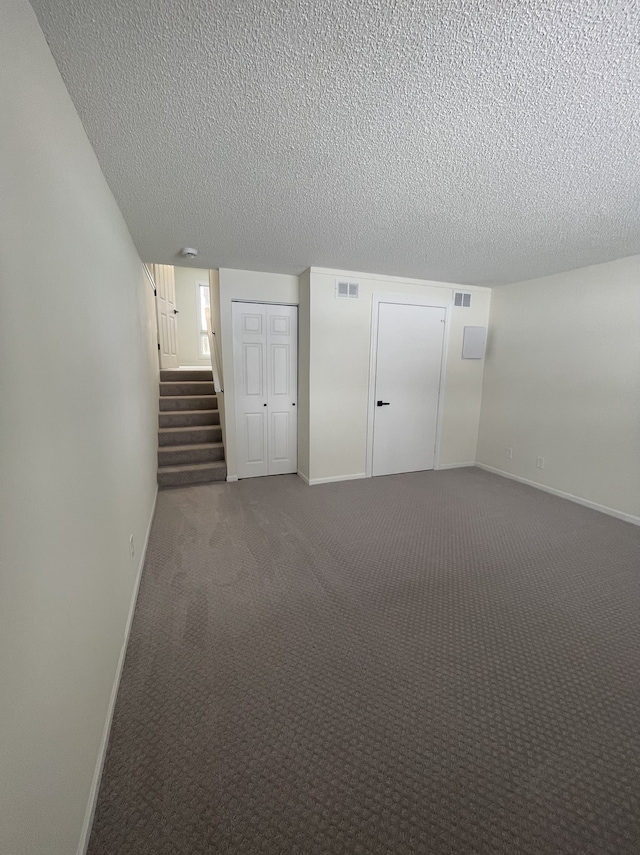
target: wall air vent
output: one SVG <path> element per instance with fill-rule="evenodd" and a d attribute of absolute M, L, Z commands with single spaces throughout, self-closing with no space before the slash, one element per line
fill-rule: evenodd
<path fill-rule="evenodd" d="M 463 292 L 454 292 L 454 306 L 459 307 L 471 307 L 471 294 Z"/>
<path fill-rule="evenodd" d="M 336 279 L 336 298 L 358 299 L 359 295 L 359 283 L 355 281 Z"/>

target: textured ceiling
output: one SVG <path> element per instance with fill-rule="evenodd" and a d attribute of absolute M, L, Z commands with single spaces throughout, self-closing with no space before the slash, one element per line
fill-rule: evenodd
<path fill-rule="evenodd" d="M 107 179 L 143 259 L 172 264 L 181 245 L 199 247 L 198 267 L 235 267 L 295 273 L 314 265 L 480 284 L 502 284 L 640 252 L 640 0 L 268 0 L 31 0 Z"/>

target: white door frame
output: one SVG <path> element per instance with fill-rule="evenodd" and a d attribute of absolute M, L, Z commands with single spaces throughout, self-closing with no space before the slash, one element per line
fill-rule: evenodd
<path fill-rule="evenodd" d="M 444 334 L 439 386 L 434 465 L 435 470 L 440 469 L 440 453 L 442 426 L 444 406 L 444 381 L 446 373 L 449 345 L 451 311 L 452 299 L 447 300 L 430 297 L 422 297 L 418 295 L 384 294 L 373 294 L 372 299 L 371 340 L 368 397 L 368 408 L 365 477 L 373 477 L 373 444 L 375 409 L 375 392 L 377 359 L 379 307 L 381 303 L 388 303 L 426 307 L 440 308 L 445 310 Z"/>

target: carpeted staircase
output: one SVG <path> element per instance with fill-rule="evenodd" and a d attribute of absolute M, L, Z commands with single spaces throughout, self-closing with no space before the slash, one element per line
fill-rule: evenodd
<path fill-rule="evenodd" d="M 222 480 L 226 480 L 226 468 L 220 423 L 220 419 L 211 370 L 164 369 L 160 371 L 158 473 L 158 487 L 183 485 Z"/>

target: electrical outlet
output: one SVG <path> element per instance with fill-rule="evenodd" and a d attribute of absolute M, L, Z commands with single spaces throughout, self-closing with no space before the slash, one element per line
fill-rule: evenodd
<path fill-rule="evenodd" d="M 537 457 L 536 462 L 536 468 L 543 470 L 545 465 L 545 463 L 544 458 L 540 456 L 541 457 Z"/>
<path fill-rule="evenodd" d="M 511 447 L 506 447 L 505 457 L 508 459 L 513 459 L 513 448 Z"/>
<path fill-rule="evenodd" d="M 134 559 L 135 553 L 135 549 L 134 536 L 135 535 L 131 534 L 129 540 L 129 550 L 130 558 Z"/>

